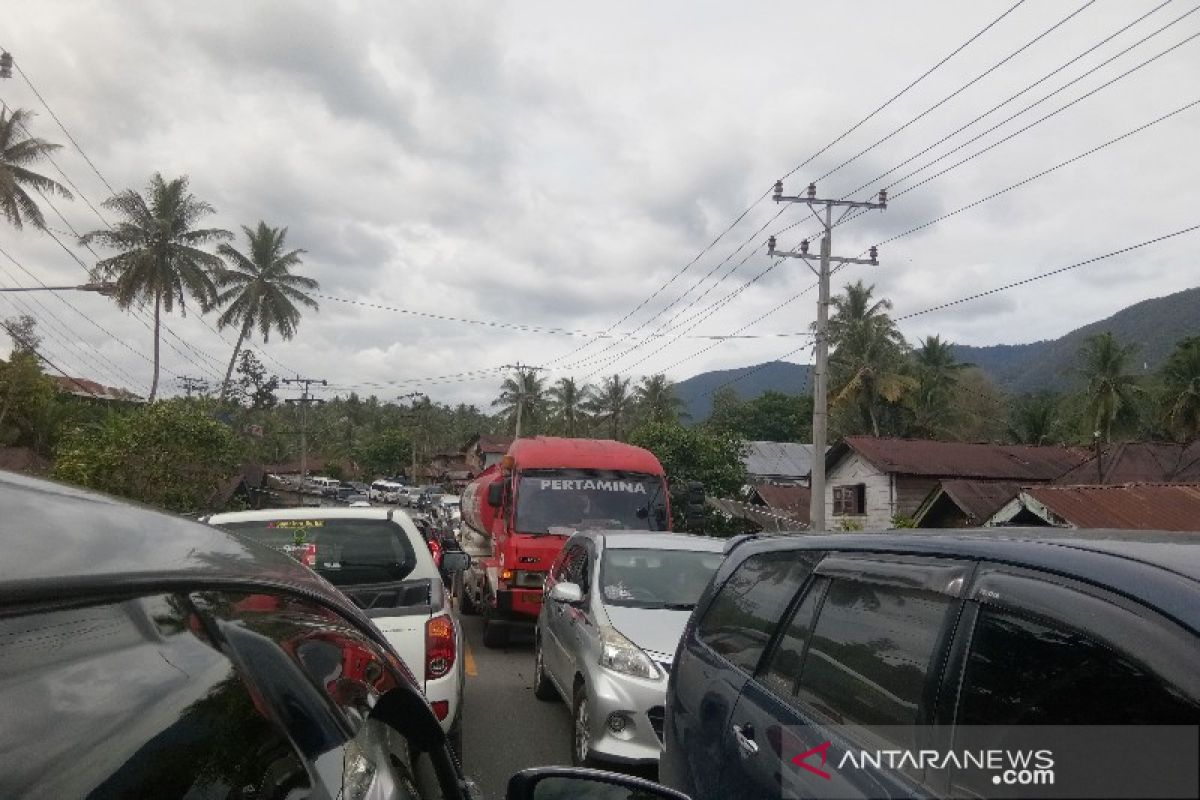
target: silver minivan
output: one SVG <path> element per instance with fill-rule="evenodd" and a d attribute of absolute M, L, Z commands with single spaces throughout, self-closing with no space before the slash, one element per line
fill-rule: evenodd
<path fill-rule="evenodd" d="M 572 711 L 572 761 L 578 766 L 604 761 L 634 764 L 656 764 L 661 752 L 666 685 L 674 654 L 692 610 L 722 560 L 724 540 L 681 534 L 620 531 L 587 531 L 569 538 L 547 575 L 542 606 L 536 627 L 534 693 L 541 700 L 565 699 Z"/>

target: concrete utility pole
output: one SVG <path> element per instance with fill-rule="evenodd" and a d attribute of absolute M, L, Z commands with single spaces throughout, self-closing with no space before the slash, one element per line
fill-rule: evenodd
<path fill-rule="evenodd" d="M 804 203 L 824 229 L 819 257 L 808 254 L 809 240 L 801 241 L 800 251 L 776 251 L 776 238 L 772 235 L 768 241 L 768 255 L 803 259 L 819 280 L 819 295 L 815 342 L 813 433 L 813 450 L 809 530 L 823 533 L 826 529 L 825 492 L 825 465 L 824 456 L 827 444 L 828 338 L 827 334 L 830 291 L 831 263 L 878 265 L 876 247 L 872 246 L 869 251 L 870 259 L 835 257 L 831 254 L 832 229 L 853 209 L 886 209 L 887 190 L 880 190 L 877 202 L 863 202 L 817 198 L 815 184 L 809 183 L 805 196 L 784 196 L 782 181 L 776 181 L 772 198 L 777 202 Z M 835 224 L 832 219 L 832 210 L 836 205 L 846 209 Z M 812 206 L 824 206 L 824 216 L 819 215 Z M 814 269 L 812 262 L 818 261 L 818 267 Z"/>
<path fill-rule="evenodd" d="M 416 423 L 415 425 L 416 416 L 415 407 L 417 398 L 428 398 L 423 392 L 413 392 L 396 397 L 397 401 L 413 400 L 413 409 L 409 416 L 414 422 L 411 446 L 411 456 L 412 466 L 410 477 L 414 486 L 417 485 L 416 475 L 418 463 L 417 438 L 418 433 Z"/>
<path fill-rule="evenodd" d="M 525 380 L 526 376 L 541 371 L 545 371 L 545 367 L 525 366 L 519 363 L 515 364 L 507 364 L 502 367 L 506 369 L 513 369 L 517 371 L 518 399 L 516 412 L 515 429 L 514 439 L 519 439 L 521 436 L 522 418 L 525 396 Z"/>
<path fill-rule="evenodd" d="M 187 399 L 191 399 L 194 392 L 202 394 L 208 391 L 209 386 L 207 381 L 203 378 L 187 376 L 178 376 L 177 381 L 184 390 Z"/>
<path fill-rule="evenodd" d="M 327 381 L 323 379 L 310 379 L 297 376 L 293 378 L 283 378 L 282 383 L 287 384 L 303 384 L 303 390 L 300 398 L 290 398 L 285 401 L 289 404 L 299 404 L 301 409 L 301 427 L 300 431 L 301 441 L 301 486 L 307 475 L 307 441 L 306 436 L 307 410 L 308 404 L 321 404 L 325 400 L 316 398 L 310 394 L 309 390 L 312 385 L 319 384 L 327 387 Z"/>

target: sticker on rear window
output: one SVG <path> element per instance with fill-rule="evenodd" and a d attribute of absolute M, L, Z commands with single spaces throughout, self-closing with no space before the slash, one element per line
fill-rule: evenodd
<path fill-rule="evenodd" d="M 267 529 L 287 529 L 291 530 L 302 529 L 319 528 L 324 527 L 325 521 L 317 519 L 315 520 L 287 520 L 271 521 L 267 523 Z"/>

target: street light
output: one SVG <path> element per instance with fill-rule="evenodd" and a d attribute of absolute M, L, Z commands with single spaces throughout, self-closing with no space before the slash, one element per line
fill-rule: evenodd
<path fill-rule="evenodd" d="M 107 297 L 114 297 L 117 292 L 117 284 L 110 282 L 97 282 L 79 285 L 69 286 L 10 287 L 0 287 L 0 292 L 79 291 L 97 293 Z"/>

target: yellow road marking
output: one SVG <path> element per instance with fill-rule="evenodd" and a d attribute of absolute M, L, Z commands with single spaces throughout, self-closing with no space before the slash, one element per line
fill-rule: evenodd
<path fill-rule="evenodd" d="M 469 645 L 465 645 L 464 661 L 466 673 L 468 677 L 477 677 L 478 674 L 475 660 L 471 649 Z"/>

